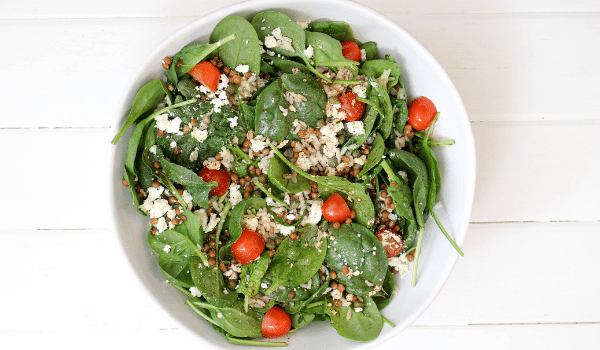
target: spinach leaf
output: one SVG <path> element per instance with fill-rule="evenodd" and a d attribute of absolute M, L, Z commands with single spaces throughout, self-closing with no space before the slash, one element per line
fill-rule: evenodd
<path fill-rule="evenodd" d="M 383 158 L 385 151 L 385 142 L 381 135 L 377 133 L 371 150 L 363 167 L 357 176 L 359 178 L 365 178 L 368 172 L 379 164 Z"/>
<path fill-rule="evenodd" d="M 313 294 L 309 297 L 303 300 L 298 302 L 290 303 L 285 307 L 285 311 L 289 314 L 295 314 L 300 312 L 307 308 L 309 304 L 321 300 L 325 298 L 325 292 L 329 286 L 330 281 L 330 277 L 328 275 L 326 280 L 322 282 L 318 289 L 314 290 Z M 313 275 L 313 282 L 312 289 L 319 284 L 315 284 L 315 278 Z M 320 279 L 316 273 L 316 283 L 320 283 Z"/>
<path fill-rule="evenodd" d="M 198 89 L 199 89 L 200 84 L 198 84 L 195 80 L 191 79 L 184 79 L 180 81 L 179 82 L 177 86 L 177 91 L 187 100 L 194 98 L 199 97 L 200 94 Z"/>
<path fill-rule="evenodd" d="M 380 106 L 382 107 L 383 114 L 379 128 L 381 131 L 383 139 L 387 139 L 390 135 L 392 130 L 393 124 L 393 109 L 389 95 L 386 89 L 377 82 L 372 81 L 371 85 L 380 102 Z"/>
<path fill-rule="evenodd" d="M 358 72 L 358 67 L 357 62 L 345 58 L 342 53 L 342 46 L 340 42 L 326 34 L 318 32 L 310 32 L 306 32 L 306 41 L 307 45 L 312 46 L 314 50 L 314 53 L 311 59 L 313 60 L 315 66 L 322 66 L 334 68 L 341 67 L 348 67 L 355 76 Z"/>
<path fill-rule="evenodd" d="M 215 52 L 221 46 L 234 39 L 235 35 L 232 34 L 212 44 L 198 43 L 193 43 L 184 47 L 172 58 L 172 62 L 167 73 L 167 78 L 168 82 L 176 86 L 178 85 L 178 78 L 187 73 L 197 64 Z M 177 66 L 177 61 L 181 61 L 181 65 Z"/>
<path fill-rule="evenodd" d="M 387 154 L 393 166 L 396 171 L 402 170 L 406 171 L 409 179 L 409 183 L 413 186 L 417 178 L 421 178 L 422 183 L 427 183 L 427 168 L 425 163 L 417 156 L 414 153 L 402 150 L 394 149 L 389 149 Z"/>
<path fill-rule="evenodd" d="M 374 286 L 382 286 L 387 270 L 387 256 L 381 243 L 375 236 L 372 231 L 362 225 L 353 223 L 349 225 L 345 224 L 341 225 L 339 229 L 329 227 L 329 232 L 332 237 L 328 240 L 328 250 L 325 260 L 326 265 L 331 269 L 337 272 L 337 281 L 344 284 L 348 292 L 362 296 L 366 295 L 374 289 Z M 353 271 L 358 271 L 360 275 L 349 277 L 341 273 L 343 267 L 347 267 Z"/>
<path fill-rule="evenodd" d="M 429 184 L 428 182 L 428 192 L 426 208 L 430 210 L 434 207 L 435 203 L 435 198 L 438 192 L 438 185 L 440 182 L 440 175 L 437 160 L 431 148 L 427 144 L 426 142 L 417 142 L 417 146 L 419 147 L 419 152 L 418 157 L 425 162 L 427 167 Z"/>
<path fill-rule="evenodd" d="M 281 286 L 268 295 L 272 300 L 281 303 L 286 303 L 289 305 L 303 302 L 310 298 L 312 294 L 319 286 L 319 278 L 316 273 L 311 279 L 311 289 L 305 288 L 308 286 L 302 286 L 306 283 L 294 286 Z M 261 282 L 267 285 L 271 285 L 274 277 L 273 275 L 265 275 Z M 260 287 L 262 293 L 267 293 L 267 288 Z"/>
<path fill-rule="evenodd" d="M 193 171 L 185 167 L 169 162 L 163 155 L 161 148 L 157 147 L 156 154 L 161 165 L 162 171 L 167 178 L 176 183 L 181 184 L 184 189 L 191 194 L 195 203 L 202 207 L 208 207 L 209 195 L 210 190 L 216 186 L 216 182 L 206 182 Z"/>
<path fill-rule="evenodd" d="M 344 178 L 335 176 L 322 176 L 310 175 L 292 163 L 271 143 L 271 150 L 289 167 L 294 170 L 300 175 L 319 184 L 321 190 L 328 195 L 338 192 L 345 194 L 349 202 L 349 206 L 357 212 L 357 222 L 368 227 L 373 227 L 375 211 L 373 203 L 370 197 L 366 192 L 366 188 L 361 183 L 353 183 Z"/>
<path fill-rule="evenodd" d="M 270 160 L 268 169 L 268 173 L 269 181 L 283 191 L 295 194 L 303 191 L 310 190 L 310 182 L 305 178 L 301 176 L 296 176 L 296 183 L 283 177 L 284 175 L 288 175 L 291 173 L 287 165 L 277 158 L 275 157 Z"/>
<path fill-rule="evenodd" d="M 298 329 L 303 327 L 307 325 L 312 322 L 315 318 L 315 314 L 307 313 L 301 312 L 303 313 L 299 313 L 290 315 L 292 326 L 294 329 Z"/>
<path fill-rule="evenodd" d="M 262 315 L 253 310 L 243 311 L 241 302 L 238 301 L 230 305 L 218 307 L 214 305 L 196 301 L 192 301 L 193 305 L 203 308 L 208 309 L 212 317 L 212 321 L 226 332 L 235 337 L 252 338 L 257 338 L 262 335 L 261 331 Z"/>
<path fill-rule="evenodd" d="M 240 275 L 238 286 L 236 290 L 239 293 L 243 294 L 245 297 L 244 310 L 248 310 L 248 300 L 253 297 L 259 292 L 261 281 L 269 265 L 269 258 L 268 254 L 265 250 L 258 259 L 249 264 L 242 265 L 241 269 L 242 271 Z"/>
<path fill-rule="evenodd" d="M 185 288 L 189 288 L 194 286 L 194 284 L 191 276 L 190 265 L 189 261 L 175 261 L 164 258 L 159 256 L 158 261 L 159 266 L 163 274 L 169 283 L 173 285 L 178 286 Z"/>
<path fill-rule="evenodd" d="M 219 269 L 217 264 L 211 266 L 202 262 L 198 256 L 193 256 L 191 262 L 191 274 L 194 284 L 198 289 L 204 298 L 211 304 L 218 307 L 223 307 L 231 305 L 237 300 L 237 293 L 226 289 L 223 275 Z"/>
<path fill-rule="evenodd" d="M 396 125 L 395 124 L 396 128 L 399 132 L 403 133 L 406 124 L 408 120 L 408 110 L 407 101 L 404 99 L 394 99 L 394 117 Z"/>
<path fill-rule="evenodd" d="M 261 72 L 275 76 L 277 76 L 277 71 L 285 74 L 294 74 L 294 70 L 297 69 L 302 73 L 310 73 L 310 71 L 306 65 L 291 60 L 280 58 L 275 56 L 263 55 L 262 58 L 264 63 L 270 68 L 265 68 L 264 72 L 262 67 Z"/>
<path fill-rule="evenodd" d="M 220 46 L 218 50 L 219 57 L 223 62 L 225 66 L 235 69 L 239 65 L 249 65 L 249 71 L 258 75 L 260 71 L 261 56 L 259 40 L 253 26 L 245 19 L 239 16 L 233 15 L 224 18 L 216 25 L 211 34 L 209 42 L 213 43 L 232 34 L 236 35 L 234 39 Z"/>
<path fill-rule="evenodd" d="M 292 101 L 296 111 L 290 108 L 287 114 L 291 120 L 298 119 L 305 122 L 310 126 L 316 127 L 317 121 L 325 117 L 325 109 L 327 102 L 327 96 L 322 85 L 310 74 L 304 73 L 299 73 L 295 74 L 282 74 L 281 79 L 284 89 L 292 92 L 304 98 Z"/>
<path fill-rule="evenodd" d="M 387 59 L 382 60 L 380 59 L 373 59 L 375 60 L 370 60 L 363 63 L 359 71 L 359 74 L 364 74 L 368 77 L 376 79 L 380 77 L 384 72 L 386 70 L 390 69 L 390 79 L 387 84 L 387 89 L 391 88 L 397 84 L 401 84 L 400 74 L 400 70 L 398 65 L 393 60 Z"/>
<path fill-rule="evenodd" d="M 359 46 L 361 50 L 365 50 L 366 56 L 366 60 L 368 61 L 376 59 L 378 55 L 377 54 L 377 44 L 374 42 L 367 42 Z"/>
<path fill-rule="evenodd" d="M 288 108 L 289 104 L 283 97 L 284 90 L 283 85 L 280 80 L 276 80 L 267 86 L 257 98 L 257 102 L 255 120 L 255 132 L 264 136 L 275 142 L 280 142 L 284 140 L 292 128 L 293 119 L 289 113 L 284 113 L 283 110 Z"/>
<path fill-rule="evenodd" d="M 323 20 L 311 22 L 307 30 L 314 32 L 318 32 L 326 34 L 335 39 L 341 42 L 352 41 L 353 39 L 353 35 L 352 30 L 348 23 L 339 21 L 335 22 L 321 21 Z"/>
<path fill-rule="evenodd" d="M 265 275 L 270 281 L 265 294 L 271 294 L 281 286 L 295 286 L 308 281 L 311 277 L 317 273 L 322 264 L 327 252 L 327 243 L 322 241 L 327 234 L 315 226 L 307 226 L 296 230 L 300 238 L 293 240 L 288 236 L 282 242 L 277 249 L 275 254 Z"/>
<path fill-rule="evenodd" d="M 385 159 L 382 163 L 383 168 L 389 178 L 390 184 L 388 187 L 388 193 L 392 198 L 396 207 L 395 212 L 401 217 L 407 220 L 414 220 L 413 207 L 412 208 L 413 201 L 413 197 L 409 186 L 392 168 Z M 396 186 L 391 186 L 391 183 L 396 183 Z"/>
<path fill-rule="evenodd" d="M 155 79 L 146 84 L 138 91 L 134 100 L 128 116 L 123 126 L 113 139 L 111 144 L 116 144 L 129 127 L 142 116 L 156 108 L 160 102 L 162 102 L 166 95 L 165 91 L 166 87 L 164 82 L 160 79 Z"/>
<path fill-rule="evenodd" d="M 297 23 L 281 12 L 275 11 L 265 11 L 257 14 L 252 20 L 252 24 L 260 40 L 264 43 L 267 35 L 272 35 L 272 32 L 278 27 L 281 31 L 282 36 L 290 38 L 292 40 L 291 45 L 292 50 L 276 46 L 276 47 L 267 48 L 278 54 L 290 57 L 298 57 L 305 58 L 304 54 L 306 37 L 305 32 Z"/>
<path fill-rule="evenodd" d="M 329 325 L 336 329 L 337 333 L 346 338 L 357 341 L 366 342 L 376 339 L 379 335 L 383 327 L 383 319 L 375 303 L 369 296 L 364 297 L 364 306 L 362 311 L 358 312 L 353 308 L 349 306 L 336 307 L 333 305 L 329 307 L 327 312 L 333 322 Z"/>
<path fill-rule="evenodd" d="M 200 220 L 195 214 L 188 210 L 184 210 L 183 213 L 187 218 L 187 220 L 171 229 L 166 230 L 156 235 L 149 233 L 148 238 L 148 242 L 151 248 L 161 257 L 167 260 L 174 261 L 188 261 L 193 256 L 203 254 L 197 246 L 201 243 L 204 235 Z"/>
<path fill-rule="evenodd" d="M 379 310 L 381 310 L 386 307 L 390 303 L 395 289 L 395 285 L 394 274 L 388 269 L 382 288 L 382 294 L 381 292 L 373 296 L 372 298 L 376 305 Z"/>

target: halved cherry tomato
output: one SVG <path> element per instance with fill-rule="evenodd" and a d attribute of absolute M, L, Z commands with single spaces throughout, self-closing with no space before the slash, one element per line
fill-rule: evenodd
<path fill-rule="evenodd" d="M 375 233 L 376 237 L 380 240 L 386 252 L 387 257 L 389 258 L 397 256 L 402 252 L 403 246 L 403 242 L 401 236 L 397 232 L 392 229 L 388 228 L 384 228 Z"/>
<path fill-rule="evenodd" d="M 330 222 L 343 222 L 347 219 L 351 217 L 351 211 L 349 207 L 342 197 L 338 193 L 334 193 L 325 201 L 322 207 L 322 214 L 325 219 Z"/>
<path fill-rule="evenodd" d="M 358 62 L 360 62 L 361 58 L 361 51 L 357 43 L 350 41 L 346 41 L 348 42 L 342 42 L 342 53 L 345 58 L 351 60 Z"/>
<path fill-rule="evenodd" d="M 437 113 L 437 109 L 431 100 L 426 97 L 422 96 L 413 100 L 408 108 L 408 123 L 416 130 L 424 130 L 428 128 Z"/>
<path fill-rule="evenodd" d="M 264 249 L 265 245 L 265 240 L 262 235 L 252 230 L 248 229 L 244 229 L 239 237 L 231 246 L 232 251 L 235 258 L 243 265 L 248 264 L 254 261 L 259 258 Z"/>
<path fill-rule="evenodd" d="M 207 61 L 200 62 L 189 71 L 190 76 L 197 81 L 202 84 L 209 88 L 213 93 L 217 88 L 219 83 L 220 75 L 220 70 L 211 63 Z"/>
<path fill-rule="evenodd" d="M 209 195 L 215 195 L 221 197 L 226 194 L 230 184 L 230 175 L 226 170 L 222 168 L 218 170 L 203 168 L 199 174 L 200 177 L 206 182 L 216 181 L 218 185 L 210 190 Z"/>
<path fill-rule="evenodd" d="M 365 103 L 361 102 L 362 101 L 357 100 L 358 95 L 355 93 L 347 93 L 339 97 L 340 105 L 340 110 L 346 113 L 345 121 L 349 122 L 356 121 L 360 120 L 362 118 L 365 107 Z"/>
<path fill-rule="evenodd" d="M 261 326 L 261 330 L 264 337 L 269 338 L 275 338 L 280 337 L 286 334 L 291 328 L 291 320 L 288 314 L 283 310 L 277 306 L 273 306 L 264 316 Z"/>

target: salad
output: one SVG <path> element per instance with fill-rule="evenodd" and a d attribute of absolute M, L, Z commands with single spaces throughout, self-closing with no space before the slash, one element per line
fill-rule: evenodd
<path fill-rule="evenodd" d="M 376 42 L 359 43 L 347 22 L 295 21 L 279 11 L 263 11 L 249 20 L 238 16 L 225 17 L 214 27 L 208 43 L 191 43 L 162 62 L 166 78 L 153 80 L 139 89 L 123 127 L 112 141 L 115 145 L 132 125 L 125 161 L 123 184 L 129 188 L 135 209 L 150 220 L 148 244 L 158 256 L 158 265 L 169 283 L 188 297 L 185 303 L 234 344 L 284 346 L 286 342 L 269 342 L 258 338 L 277 338 L 315 322 L 326 322 L 345 338 L 365 342 L 377 338 L 385 324 L 394 325 L 380 313 L 389 303 L 395 291 L 394 274 L 405 275 L 412 261 L 412 284 L 416 285 L 418 264 L 426 217 L 430 214 L 458 252 L 463 254 L 441 225 L 434 212 L 435 198 L 440 193 L 441 177 L 432 147 L 451 145 L 454 141 L 433 141 L 430 136 L 439 113 L 431 100 L 422 96 L 408 102 L 399 67 L 392 56 L 378 57 Z"/>

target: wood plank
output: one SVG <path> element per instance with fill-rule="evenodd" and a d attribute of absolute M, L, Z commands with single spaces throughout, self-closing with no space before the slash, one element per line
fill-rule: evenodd
<path fill-rule="evenodd" d="M 478 350 L 482 349 L 495 350 L 522 350 L 539 349 L 552 350 L 575 349 L 596 349 L 600 341 L 600 325 L 594 324 L 552 325 L 514 325 L 492 326 L 454 326 L 410 327 L 397 336 L 378 346 L 377 350 L 397 350 L 400 343 L 405 348 L 428 350 Z M 103 350 L 110 348 L 160 349 L 167 348 L 195 348 L 201 345 L 203 349 L 215 349 L 195 341 L 182 331 L 177 329 L 163 329 L 165 330 L 101 331 L 81 331 L 63 330 L 54 332 L 30 331 L 15 333 L 0 332 L 0 342 L 10 348 L 21 348 L 25 349 L 46 348 L 50 344 L 61 344 L 61 349 L 81 349 L 81 344 L 85 344 L 87 350 Z"/>
<path fill-rule="evenodd" d="M 600 131 L 600 123 L 596 122 L 572 124 L 565 122 L 548 122 L 544 123 L 478 123 L 473 125 L 477 156 L 477 176 L 474 203 L 471 218 L 471 222 L 577 220 L 596 221 L 600 220 L 600 188 L 597 184 L 597 175 L 600 171 L 600 154 L 594 150 L 600 149 L 600 140 L 597 136 Z"/>
<path fill-rule="evenodd" d="M 600 264 L 600 257 L 596 252 L 600 239 L 600 223 L 534 223 L 528 224 L 471 224 L 464 245 L 465 257 L 459 259 L 449 279 L 439 295 L 426 312 L 415 322 L 415 326 L 534 323 L 572 323 L 579 322 L 600 323 L 600 302 L 597 297 L 597 291 L 600 286 L 600 276 L 589 271 Z M 145 331 L 175 328 L 174 322 L 161 313 L 138 283 L 123 256 L 115 234 L 109 230 L 4 230 L 0 233 L 9 246 L 0 256 L 2 266 L 13 266 L 5 271 L 3 280 L 17 283 L 5 283 L 0 304 L 3 316 L 0 320 L 0 331 L 19 333 L 33 330 L 58 333 L 68 330 L 73 332 L 90 331 Z M 577 249 L 564 249 L 565 244 L 560 244 L 565 240 L 579 243 Z M 22 310 L 37 309 L 36 317 Z"/>
<path fill-rule="evenodd" d="M 25 0 L 3 4 L 3 10 L 0 14 L 0 19 L 45 18 L 110 18 L 133 17 L 164 17 L 183 16 L 198 17 L 230 5 L 239 3 L 239 0 L 217 1 L 204 1 L 180 0 L 165 6 L 165 3 L 157 0 L 146 1 L 136 0 L 123 1 L 109 0 L 101 2 L 81 2 L 70 0 L 62 0 L 50 3 L 33 0 Z M 358 2 L 384 14 L 395 13 L 428 14 L 450 13 L 454 14 L 471 13 L 499 13 L 594 12 L 600 11 L 600 6 L 596 1 L 582 0 L 571 1 L 565 0 L 553 0 L 541 2 L 534 0 L 512 0 L 500 2 L 473 0 L 464 0 L 448 2 L 427 2 L 416 0 L 399 1 L 379 0 L 358 0 Z"/>
<path fill-rule="evenodd" d="M 600 173 L 600 154 L 586 150 L 600 149 L 600 141 L 596 136 L 600 131 L 600 125 L 575 126 L 547 123 L 540 125 L 534 123 L 507 125 L 474 125 L 474 130 L 477 152 L 478 169 L 474 203 L 471 218 L 471 222 L 483 222 L 600 220 L 600 191 L 595 174 Z M 0 130 L 0 148 L 7 151 L 0 154 L 0 162 L 11 165 L 13 169 L 28 169 L 27 172 L 15 172 L 6 167 L 1 170 L 2 183 L 12 184 L 4 189 L 3 196 L 11 200 L 0 201 L 0 216 L 4 229 L 49 229 L 108 228 L 108 223 L 109 203 L 107 194 L 109 153 L 114 151 L 110 141 L 115 131 L 108 129 L 75 129 Z M 34 217 L 26 210 L 33 202 L 38 209 Z M 569 140 L 566 146 L 562 140 Z"/>
<path fill-rule="evenodd" d="M 492 121 L 595 120 L 599 119 L 600 101 L 596 82 L 600 80 L 600 70 L 592 69 L 600 59 L 600 47 L 587 44 L 600 41 L 600 17 L 588 14 L 548 15 L 420 15 L 391 13 L 387 14 L 424 44 L 442 64 L 459 90 L 472 121 Z M 13 55 L 0 55 L 0 65 L 4 68 L 6 84 L 0 84 L 0 94 L 5 102 L 0 128 L 55 127 L 105 127 L 113 123 L 116 104 L 137 67 L 160 41 L 189 22 L 194 18 L 165 18 L 155 19 L 44 20 L 0 21 L 0 39 L 10 52 L 20 52 L 16 60 Z M 24 72 L 36 71 L 36 80 L 23 79 Z"/>
<path fill-rule="evenodd" d="M 433 303 L 417 321 L 414 325 L 450 325 L 534 323 L 574 323 L 581 322 L 600 323 L 600 300 L 597 296 L 600 285 L 600 275 L 594 271 L 600 262 L 597 250 L 600 239 L 600 222 L 584 223 L 531 223 L 509 224 L 471 224 L 462 248 L 466 255 L 459 259 L 446 284 Z"/>

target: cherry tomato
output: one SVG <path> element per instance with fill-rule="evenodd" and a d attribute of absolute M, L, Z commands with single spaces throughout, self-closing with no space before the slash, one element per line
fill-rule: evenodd
<path fill-rule="evenodd" d="M 209 88 L 213 93 L 217 88 L 219 83 L 220 75 L 220 70 L 211 63 L 207 61 L 200 62 L 189 71 L 190 76 L 197 81 L 202 84 Z"/>
<path fill-rule="evenodd" d="M 349 122 L 356 121 L 360 120 L 362 118 L 365 107 L 365 103 L 361 102 L 362 101 L 357 100 L 358 95 L 355 93 L 347 93 L 339 97 L 340 105 L 341 110 L 346 113 L 345 121 Z"/>
<path fill-rule="evenodd" d="M 269 338 L 275 338 L 280 337 L 286 334 L 291 328 L 291 320 L 288 314 L 283 310 L 277 306 L 273 306 L 264 316 L 261 326 L 262 333 L 264 337 Z"/>
<path fill-rule="evenodd" d="M 437 109 L 431 100 L 426 97 L 422 96 L 413 100 L 408 108 L 408 123 L 416 130 L 424 130 L 428 128 L 437 113 Z"/>
<path fill-rule="evenodd" d="M 342 197 L 342 196 L 337 193 L 334 193 L 325 201 L 322 207 L 322 214 L 324 218 L 330 222 L 343 222 L 347 219 L 351 217 L 351 211 L 347 204 Z"/>
<path fill-rule="evenodd" d="M 231 246 L 232 251 L 235 258 L 243 265 L 248 264 L 254 261 L 259 258 L 264 249 L 265 245 L 265 240 L 262 235 L 252 230 L 248 229 L 244 229 L 239 237 Z"/>
<path fill-rule="evenodd" d="M 384 228 L 375 233 L 376 237 L 380 240 L 386 252 L 387 257 L 389 258 L 397 256 L 402 252 L 403 246 L 403 242 L 401 236 L 397 232 L 392 229 L 388 228 Z"/>
<path fill-rule="evenodd" d="M 361 58 L 361 51 L 357 43 L 350 41 L 346 41 L 348 42 L 342 42 L 342 53 L 345 58 L 351 60 L 358 62 L 360 62 Z"/>
<path fill-rule="evenodd" d="M 200 177 L 206 182 L 216 181 L 218 185 L 209 192 L 210 195 L 215 195 L 221 197 L 226 194 L 230 184 L 230 175 L 226 170 L 222 168 L 218 170 L 203 168 L 199 174 Z"/>

